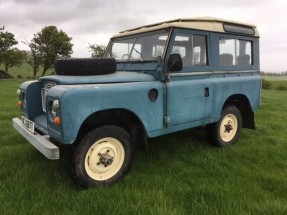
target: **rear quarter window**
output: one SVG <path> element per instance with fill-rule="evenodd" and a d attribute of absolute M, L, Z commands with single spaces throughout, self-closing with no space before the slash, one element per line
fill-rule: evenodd
<path fill-rule="evenodd" d="M 252 42 L 250 41 L 235 39 L 225 38 L 221 38 L 219 41 L 219 65 L 222 66 L 246 66 L 251 65 L 253 64 L 252 59 Z"/>

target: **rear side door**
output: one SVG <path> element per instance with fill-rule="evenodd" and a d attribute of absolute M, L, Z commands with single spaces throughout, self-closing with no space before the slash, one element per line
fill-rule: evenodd
<path fill-rule="evenodd" d="M 201 121 L 210 118 L 212 109 L 212 86 L 210 77 L 211 73 L 210 69 L 209 33 L 200 31 L 181 29 L 175 29 L 171 38 L 169 47 L 167 51 L 167 59 L 170 54 L 176 53 L 180 54 L 183 62 L 183 67 L 182 71 L 176 72 L 170 72 L 166 66 L 166 73 L 167 77 L 166 86 L 166 119 L 168 119 L 168 126 L 176 126 L 188 123 Z"/>

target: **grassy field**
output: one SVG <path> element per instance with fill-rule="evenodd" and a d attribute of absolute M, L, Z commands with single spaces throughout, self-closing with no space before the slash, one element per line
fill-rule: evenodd
<path fill-rule="evenodd" d="M 20 76 L 24 77 L 22 78 L 33 77 L 33 69 L 29 64 L 25 63 L 19 67 L 15 67 L 9 68 L 9 69 L 8 73 L 12 76 L 16 78 L 19 76 Z M 38 78 L 42 73 L 42 70 L 43 68 L 41 67 L 37 75 Z M 52 73 L 54 71 L 53 69 L 49 69 L 47 72 L 47 75 Z M 0 70 L 4 70 L 4 66 L 0 64 Z"/>
<path fill-rule="evenodd" d="M 271 82 L 271 89 L 275 90 L 278 89 L 279 85 L 280 86 L 286 87 L 284 88 L 287 89 L 287 76 L 262 76 L 262 78 L 266 80 Z"/>
<path fill-rule="evenodd" d="M 262 92 L 262 108 L 256 112 L 257 131 L 244 129 L 239 140 L 235 145 L 224 148 L 218 148 L 208 145 L 204 129 L 194 129 L 150 140 L 150 152 L 147 154 L 141 151 L 136 152 L 133 166 L 130 173 L 120 182 L 110 187 L 82 190 L 74 185 L 69 169 L 69 159 L 65 156 L 56 161 L 49 161 L 35 149 L 12 128 L 12 118 L 19 115 L 16 91 L 22 80 L 0 80 L 0 205 L 0 214 L 67 214 L 71 215 L 75 214 L 153 214 L 157 215 L 182 214 L 221 214 L 241 214 L 272 214 L 276 215 L 287 214 L 287 116 L 287 92 L 271 90 Z"/>
<path fill-rule="evenodd" d="M 265 76 L 267 75 L 263 76 L 263 78 L 267 79 L 269 81 L 285 81 L 286 83 L 287 79 L 287 76 Z"/>

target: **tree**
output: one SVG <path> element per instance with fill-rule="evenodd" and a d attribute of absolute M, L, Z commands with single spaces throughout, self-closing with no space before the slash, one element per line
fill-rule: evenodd
<path fill-rule="evenodd" d="M 4 65 L 5 69 L 5 72 L 8 73 L 8 69 L 15 66 L 19 66 L 22 65 L 26 57 L 26 53 L 23 51 L 18 50 L 17 48 L 12 48 L 14 49 L 10 49 L 6 51 L 5 51 L 2 57 L 2 61 Z"/>
<path fill-rule="evenodd" d="M 102 58 L 104 55 L 106 50 L 106 46 L 102 45 L 93 44 L 91 45 L 90 43 L 88 48 L 90 49 L 90 52 L 92 52 L 91 57 L 94 58 Z"/>
<path fill-rule="evenodd" d="M 25 44 L 28 45 L 31 51 L 31 54 L 27 57 L 26 61 L 28 64 L 32 66 L 33 70 L 33 78 L 35 78 L 40 68 L 42 61 L 42 55 L 37 44 L 31 42 L 30 44 L 27 40 L 25 41 L 21 41 Z"/>
<path fill-rule="evenodd" d="M 56 26 L 46 26 L 41 31 L 34 35 L 34 37 L 30 43 L 26 43 L 31 49 L 32 56 L 29 60 L 31 65 L 33 66 L 34 76 L 35 76 L 39 69 L 39 65 L 43 65 L 42 77 L 46 74 L 47 70 L 53 67 L 55 60 L 61 57 L 69 57 L 72 53 L 72 49 L 73 45 L 70 41 L 73 39 L 67 35 L 64 31 L 58 30 Z"/>
<path fill-rule="evenodd" d="M 0 35 L 0 63 L 3 63 L 3 59 L 5 52 L 6 52 L 10 49 L 15 45 L 19 43 L 18 42 L 14 37 L 14 34 L 13 34 L 9 32 L 2 32 L 1 30 Z"/>

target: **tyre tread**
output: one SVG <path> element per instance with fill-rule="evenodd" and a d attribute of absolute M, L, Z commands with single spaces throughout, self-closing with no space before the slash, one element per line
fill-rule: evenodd
<path fill-rule="evenodd" d="M 223 109 L 221 116 L 219 121 L 211 124 L 207 125 L 207 133 L 208 141 L 212 144 L 218 147 L 222 147 L 233 144 L 234 143 L 238 140 L 242 126 L 242 119 L 241 114 L 238 108 L 237 107 L 232 105 L 233 106 L 228 106 Z M 234 114 L 237 118 L 238 122 L 238 129 L 236 134 L 232 140 L 227 143 L 222 140 L 219 133 L 220 125 L 221 121 L 225 115 L 230 114 L 230 113 Z"/>
<path fill-rule="evenodd" d="M 105 186 L 113 184 L 124 177 L 129 171 L 131 167 L 133 159 L 132 154 L 133 148 L 132 140 L 129 134 L 125 130 L 120 127 L 112 125 L 106 125 L 97 128 L 87 133 L 79 143 L 76 148 L 73 155 L 72 166 L 72 175 L 75 182 L 81 187 L 85 188 L 101 186 Z M 117 174 L 110 178 L 104 181 L 97 181 L 89 177 L 85 170 L 84 163 L 85 157 L 85 153 L 92 145 L 95 141 L 108 136 L 112 137 L 115 136 L 125 141 L 121 141 L 125 149 L 125 159 L 123 165 Z"/>
<path fill-rule="evenodd" d="M 56 60 L 55 65 L 54 64 L 56 74 L 59 75 L 81 76 L 98 75 L 110 74 L 115 72 L 116 70 L 116 62 L 114 58 L 98 58 L 100 59 L 94 58 L 70 58 L 68 59 L 62 59 Z"/>

